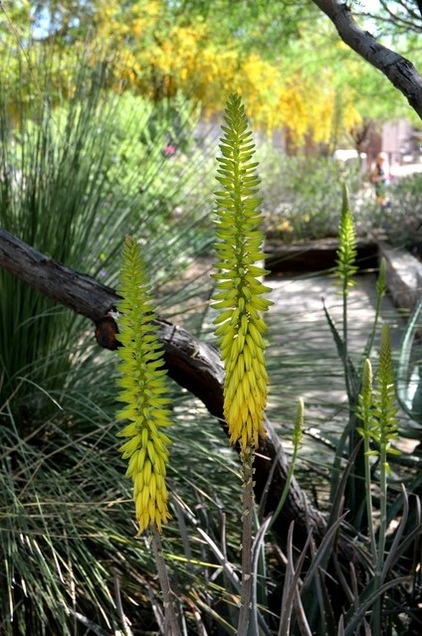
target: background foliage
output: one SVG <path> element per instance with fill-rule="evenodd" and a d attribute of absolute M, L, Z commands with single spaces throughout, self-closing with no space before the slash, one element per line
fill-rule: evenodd
<path fill-rule="evenodd" d="M 206 312 L 210 293 L 209 279 L 191 266 L 209 251 L 215 166 L 215 129 L 197 125 L 216 120 L 229 91 L 239 89 L 260 135 L 260 169 L 266 230 L 291 242 L 335 235 L 340 217 L 342 172 L 329 156 L 340 143 L 350 144 L 350 129 L 366 116 L 381 118 L 410 111 L 372 68 L 357 60 L 333 36 L 312 4 L 260 2 L 144 1 L 138 3 L 74 0 L 16 1 L 0 5 L 0 224 L 45 253 L 112 286 L 117 282 L 118 257 L 124 237 L 131 232 L 141 240 L 160 313 L 189 325 L 196 333 L 207 332 Z M 85 323 L 26 288 L 2 271 L 0 275 L 0 618 L 0 632 L 4 635 L 95 632 L 153 633 L 157 625 L 149 604 L 156 593 L 147 546 L 133 538 L 132 505 L 115 437 L 114 355 L 98 349 Z M 208 633 L 229 628 L 234 590 L 209 543 L 194 533 L 198 526 L 233 562 L 238 562 L 237 512 L 232 504 L 240 492 L 237 461 L 223 434 L 197 401 L 174 386 L 173 409 L 178 435 L 172 450 L 171 486 L 180 498 L 165 543 L 191 631 L 200 608 Z M 392 207 L 387 214 L 372 204 L 372 194 L 363 188 L 358 167 L 347 171 L 360 236 L 381 228 L 399 243 L 413 244 L 420 217 L 421 177 L 400 181 L 392 192 Z M 401 34 L 388 23 L 388 31 L 404 49 L 415 45 L 411 31 Z M 280 581 L 271 576 L 279 555 L 274 547 L 268 581 L 270 596 Z M 291 156 L 284 155 L 264 138 L 270 131 Z M 292 378 L 292 364 L 286 368 L 275 358 L 272 368 Z M 401 493 L 395 491 L 394 505 L 400 506 Z M 185 555 L 197 560 L 187 567 Z M 410 489 L 419 487 L 411 474 Z"/>
<path fill-rule="evenodd" d="M 411 115 L 403 100 L 378 72 L 358 58 L 339 40 L 313 3 L 298 5 L 287 0 L 280 3 L 239 1 L 231 3 L 221 0 L 211 3 L 200 0 L 169 2 L 162 0 L 143 0 L 136 3 L 93 0 L 87 2 L 46 0 L 34 3 L 22 0 L 4 7 L 1 22 L 4 74 L 12 83 L 17 74 L 29 88 L 40 50 L 49 53 L 56 91 L 68 94 L 75 90 L 77 62 L 81 57 L 87 60 L 92 69 L 107 67 L 109 87 L 119 92 L 124 86 L 156 102 L 179 93 L 201 104 L 203 114 L 209 117 L 221 112 L 229 90 L 237 90 L 245 98 L 254 126 L 269 130 L 286 130 L 292 143 L 301 145 L 307 140 L 325 144 L 338 143 L 346 132 L 365 117 L 381 118 L 406 112 Z M 408 20 L 407 35 L 390 17 L 389 28 L 383 28 L 386 13 L 381 11 L 367 23 L 387 37 L 396 37 L 395 44 L 405 52 L 411 47 L 412 61 L 417 64 L 419 52 L 412 39 L 420 25 L 415 18 Z"/>

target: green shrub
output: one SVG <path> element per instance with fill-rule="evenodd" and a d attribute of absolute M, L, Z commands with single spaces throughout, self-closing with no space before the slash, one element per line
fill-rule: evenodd
<path fill-rule="evenodd" d="M 313 155 L 291 157 L 284 155 L 269 145 L 265 145 L 260 152 L 260 175 L 262 183 L 263 210 L 267 235 L 277 236 L 287 242 L 317 239 L 336 236 L 340 219 L 341 193 L 338 186 L 340 177 L 345 177 L 344 167 L 331 159 Z M 353 166 L 346 171 L 351 192 L 356 191 L 359 183 L 359 173 L 358 166 Z"/>
<path fill-rule="evenodd" d="M 392 245 L 406 247 L 418 255 L 422 255 L 422 174 L 417 173 L 407 177 L 402 177 L 393 182 L 388 192 L 390 203 L 387 207 L 373 206 L 367 211 L 371 216 L 373 229 L 384 234 L 387 239 Z"/>

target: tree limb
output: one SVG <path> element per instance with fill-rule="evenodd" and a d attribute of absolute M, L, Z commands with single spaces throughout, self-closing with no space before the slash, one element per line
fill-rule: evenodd
<path fill-rule="evenodd" d="M 119 297 L 114 290 L 42 254 L 0 227 L 0 267 L 44 295 L 94 322 L 97 341 L 100 346 L 113 350 L 118 347 L 118 327 L 116 321 L 116 307 Z M 186 331 L 161 318 L 156 318 L 159 331 L 159 338 L 163 345 L 165 362 L 169 377 L 201 400 L 211 414 L 217 418 L 227 432 L 227 427 L 223 415 L 223 387 L 224 371 L 217 349 L 200 341 Z M 282 495 L 288 476 L 288 461 L 279 438 L 270 422 L 266 420 L 267 437 L 261 439 L 255 458 L 254 490 L 256 499 L 260 506 L 260 515 L 265 517 L 274 512 Z M 302 550 L 310 534 L 316 545 L 320 544 L 328 529 L 326 517 L 309 503 L 305 494 L 293 476 L 284 506 L 271 528 L 281 546 L 285 546 L 289 527 L 294 521 L 294 544 L 297 549 Z M 352 561 L 358 578 L 363 580 L 359 551 L 342 525 L 338 536 L 336 556 L 348 572 Z M 334 583 L 332 592 L 339 609 L 345 601 L 342 591 Z M 332 569 L 333 579 L 337 567 L 334 561 L 328 565 L 328 572 Z"/>
<path fill-rule="evenodd" d="M 335 26 L 340 37 L 348 46 L 385 75 L 390 81 L 407 99 L 410 105 L 422 119 L 422 77 L 410 61 L 379 43 L 369 32 L 362 29 L 355 21 L 347 4 L 333 0 L 312 0 L 328 17 Z"/>
<path fill-rule="evenodd" d="M 0 267 L 44 295 L 94 322 L 96 338 L 99 345 L 112 350 L 119 346 L 117 338 L 116 307 L 119 297 L 113 289 L 42 254 L 0 227 Z M 161 318 L 156 318 L 159 331 L 159 336 L 164 348 L 164 355 L 169 377 L 198 397 L 212 414 L 226 427 L 223 417 L 223 386 L 224 372 L 217 349 L 200 341 L 183 329 Z M 280 441 L 271 424 L 267 421 L 268 438 L 262 439 L 257 454 L 255 468 L 256 485 L 255 490 L 258 502 L 263 499 L 263 510 L 264 516 L 274 511 L 281 496 L 288 472 L 288 463 Z M 305 495 L 295 480 L 293 480 L 286 505 L 273 528 L 281 537 L 285 536 L 290 522 L 294 520 L 298 535 L 306 537 L 311 530 L 316 540 L 321 539 L 325 526 L 324 516 L 307 503 Z M 272 472 L 270 489 L 267 483 Z"/>

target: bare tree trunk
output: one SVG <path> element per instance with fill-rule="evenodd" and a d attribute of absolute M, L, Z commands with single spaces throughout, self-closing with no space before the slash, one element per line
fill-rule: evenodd
<path fill-rule="evenodd" d="M 356 22 L 353 17 L 350 9 L 346 3 L 335 0 L 312 0 L 328 17 L 335 26 L 340 37 L 348 46 L 385 75 L 390 81 L 407 99 L 411 107 L 422 117 L 422 77 L 410 61 L 379 43 L 369 32 L 362 29 Z"/>

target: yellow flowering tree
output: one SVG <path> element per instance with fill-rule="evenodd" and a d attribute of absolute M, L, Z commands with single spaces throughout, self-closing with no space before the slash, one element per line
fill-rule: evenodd
<path fill-rule="evenodd" d="M 156 101 L 173 97 L 177 93 L 201 103 L 205 118 L 223 111 L 227 95 L 233 90 L 243 95 L 249 106 L 254 127 L 270 131 L 286 129 L 292 145 L 301 146 L 306 140 L 327 143 L 339 126 L 346 129 L 360 120 L 355 104 L 357 91 L 343 91 L 340 112 L 338 106 L 336 78 L 339 71 L 331 58 L 330 65 L 310 70 L 309 62 L 314 54 L 318 35 L 310 35 L 306 27 L 306 11 L 286 12 L 284 28 L 274 26 L 278 7 L 272 4 L 264 11 L 262 3 L 246 3 L 241 11 L 237 5 L 228 9 L 227 3 L 218 2 L 207 12 L 194 2 L 174 6 L 164 0 L 143 0 L 136 3 L 120 3 L 116 1 L 94 0 L 83 2 L 45 0 L 37 5 L 35 24 L 30 2 L 21 2 L 21 12 L 11 14 L 10 23 L 16 25 L 16 34 L 9 32 L 21 54 L 12 65 L 13 74 L 24 73 L 22 86 L 28 86 L 28 94 L 37 97 L 44 93 L 42 69 L 38 78 L 39 59 L 42 52 L 47 53 L 52 76 L 51 87 L 60 96 L 66 97 L 77 83 L 77 66 L 83 59 L 91 68 L 105 70 L 110 88 L 119 91 L 127 89 Z M 243 29 L 236 28 L 236 17 L 244 19 Z M 266 35 L 280 46 L 271 47 Z M 30 33 L 37 35 L 31 41 Z"/>
<path fill-rule="evenodd" d="M 206 118 L 223 111 L 227 94 L 234 90 L 245 97 L 253 117 L 253 126 L 269 131 L 286 128 L 294 145 L 302 145 L 307 137 L 316 142 L 328 142 L 336 126 L 343 121 L 348 125 L 357 123 L 360 119 L 351 94 L 343 99 L 341 112 L 336 111 L 336 91 L 330 75 L 323 70 L 310 74 L 303 66 L 303 58 L 296 53 L 296 47 L 285 47 L 283 55 L 272 60 L 247 45 L 246 41 L 238 36 L 223 38 L 218 32 L 215 17 L 206 19 L 197 12 L 187 18 L 185 14 L 176 15 L 169 19 L 169 6 L 162 0 L 153 0 L 132 5 L 129 11 L 125 11 L 116 3 L 106 3 L 98 23 L 98 41 L 107 43 L 117 52 L 111 62 L 116 85 L 123 79 L 137 91 L 156 100 L 173 96 L 179 92 L 200 102 Z"/>

